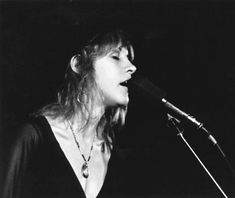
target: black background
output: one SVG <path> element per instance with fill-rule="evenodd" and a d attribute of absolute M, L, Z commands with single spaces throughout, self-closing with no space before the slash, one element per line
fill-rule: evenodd
<path fill-rule="evenodd" d="M 227 156 L 233 167 L 235 166 L 235 121 L 234 111 L 235 85 L 234 45 L 235 41 L 235 1 L 146 1 L 131 0 L 121 1 L 84 1 L 80 0 L 68 1 L 37 1 L 0 1 L 0 26 L 1 52 L 0 56 L 1 120 L 1 167 L 4 167 L 4 162 L 16 128 L 26 117 L 29 113 L 34 111 L 51 101 L 55 98 L 58 86 L 63 78 L 64 72 L 69 61 L 81 42 L 81 38 L 90 34 L 95 30 L 100 29 L 107 25 L 119 26 L 129 31 L 133 37 L 135 52 L 135 63 L 137 67 L 138 73 L 146 75 L 155 84 L 167 92 L 167 99 L 205 124 L 206 128 L 210 130 L 216 138 Z M 130 86 L 130 101 L 126 125 L 118 136 L 120 147 L 130 153 L 126 166 L 126 170 L 129 176 L 126 181 L 126 191 L 144 196 L 177 197 L 223 197 L 212 181 L 193 156 L 177 134 L 175 130 L 166 126 L 166 112 L 156 101 Z M 229 197 L 235 197 L 235 178 L 219 152 L 202 132 L 186 124 L 184 135 Z"/>

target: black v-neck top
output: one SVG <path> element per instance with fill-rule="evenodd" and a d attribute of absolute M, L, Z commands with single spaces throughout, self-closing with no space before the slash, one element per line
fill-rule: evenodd
<path fill-rule="evenodd" d="M 4 189 L 4 198 L 80 198 L 85 198 L 84 192 L 72 168 L 60 147 L 54 135 L 48 122 L 44 116 L 38 116 L 30 119 L 28 123 L 23 126 L 19 132 L 11 157 Z M 121 158 L 119 158 L 118 153 L 114 147 L 110 157 L 108 168 L 104 183 L 97 197 L 97 198 L 114 197 L 119 197 L 121 194 L 119 187 L 121 183 L 120 173 L 121 167 Z"/>

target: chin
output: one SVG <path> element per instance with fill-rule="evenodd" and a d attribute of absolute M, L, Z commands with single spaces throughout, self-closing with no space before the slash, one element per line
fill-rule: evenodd
<path fill-rule="evenodd" d="M 126 98 L 124 99 L 118 103 L 120 105 L 127 106 L 129 102 L 129 98 Z"/>
<path fill-rule="evenodd" d="M 103 102 L 107 105 L 106 106 L 112 107 L 113 106 L 127 106 L 129 102 L 129 98 L 126 94 L 124 97 L 123 94 L 120 98 L 120 94 L 118 97 L 117 94 L 115 98 L 114 96 L 112 97 L 106 97 L 106 100 Z"/>
<path fill-rule="evenodd" d="M 128 100 L 126 99 L 127 100 L 122 100 L 110 101 L 107 103 L 105 104 L 110 107 L 121 106 L 127 106 L 129 102 L 129 98 Z"/>

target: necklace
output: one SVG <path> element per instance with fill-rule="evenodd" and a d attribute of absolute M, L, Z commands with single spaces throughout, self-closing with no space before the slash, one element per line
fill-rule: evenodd
<path fill-rule="evenodd" d="M 81 152 L 79 143 L 75 135 L 75 133 L 72 127 L 70 122 L 68 120 L 68 122 L 70 129 L 72 132 L 75 142 L 82 157 L 84 161 L 84 162 L 81 168 L 81 172 L 82 176 L 86 179 L 89 177 L 90 171 L 89 173 L 89 168 L 88 164 L 91 158 L 91 156 L 93 148 L 94 138 L 93 139 L 92 146 L 91 146 L 88 158 L 86 159 L 83 153 Z"/>

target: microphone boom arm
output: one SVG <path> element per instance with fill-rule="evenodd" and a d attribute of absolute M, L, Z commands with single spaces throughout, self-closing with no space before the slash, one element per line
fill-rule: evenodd
<path fill-rule="evenodd" d="M 213 144 L 218 146 L 216 139 L 215 139 L 205 127 L 203 127 L 203 123 L 200 122 L 195 119 L 195 118 L 181 110 L 169 102 L 164 98 L 161 99 L 161 100 L 164 106 L 165 106 L 169 109 L 170 109 L 188 120 L 198 128 L 196 129 L 201 129 L 205 132 L 207 133 L 208 137 L 208 139 L 212 141 Z M 221 148 L 219 146 L 219 149 L 223 156 L 225 157 L 225 155 Z"/>
<path fill-rule="evenodd" d="M 209 176 L 212 180 L 223 195 L 225 198 L 229 198 L 228 197 L 217 182 L 206 167 L 200 159 L 193 149 L 184 137 L 183 134 L 183 129 L 179 129 L 181 128 L 178 126 L 180 124 L 179 120 L 178 120 L 171 115 L 169 114 L 167 114 L 168 118 L 168 121 L 170 121 L 177 131 L 178 133 L 177 135 L 181 137 L 181 138 L 193 154 L 198 161 Z"/>

